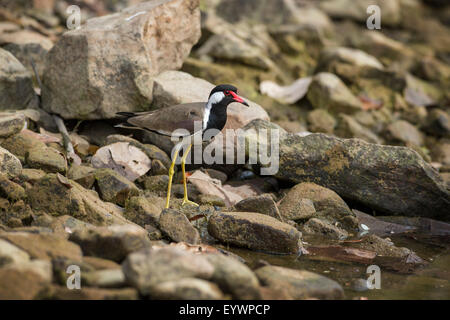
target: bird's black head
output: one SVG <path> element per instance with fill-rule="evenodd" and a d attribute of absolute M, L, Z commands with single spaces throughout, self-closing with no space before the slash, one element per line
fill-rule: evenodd
<path fill-rule="evenodd" d="M 216 86 L 211 92 L 208 99 L 214 104 L 221 103 L 219 104 L 224 105 L 226 106 L 231 103 L 233 102 L 237 102 L 245 105 L 248 106 L 248 104 L 244 99 L 237 95 L 237 89 L 235 86 L 227 84 L 223 84 Z"/>

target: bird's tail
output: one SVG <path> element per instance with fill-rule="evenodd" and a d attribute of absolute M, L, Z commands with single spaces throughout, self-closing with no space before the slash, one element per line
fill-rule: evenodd
<path fill-rule="evenodd" d="M 117 112 L 116 115 L 117 116 L 122 120 L 125 122 L 115 125 L 114 127 L 118 128 L 133 129 L 142 129 L 125 121 L 127 121 L 130 118 L 136 116 L 136 113 L 130 112 Z"/>
<path fill-rule="evenodd" d="M 136 114 L 132 112 L 117 112 L 116 114 L 117 116 L 129 118 L 135 116 Z"/>

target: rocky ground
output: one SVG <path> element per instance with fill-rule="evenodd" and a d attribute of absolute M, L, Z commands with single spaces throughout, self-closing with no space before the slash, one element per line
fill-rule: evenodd
<path fill-rule="evenodd" d="M 375 264 L 390 275 L 386 284 L 411 282 L 412 290 L 424 290 L 419 280 L 425 279 L 434 286 L 426 297 L 450 298 L 449 252 L 450 188 L 450 8 L 446 1 L 418 0 L 364 1 L 330 0 L 316 1 L 248 0 L 96 1 L 75 1 L 81 9 L 81 28 L 66 33 L 69 1 L 0 1 L 0 299 L 325 299 L 364 298 L 367 293 L 365 267 Z M 175 174 L 171 209 L 164 209 L 172 142 L 150 133 L 132 132 L 116 128 L 115 112 L 153 110 L 179 103 L 205 101 L 213 85 L 232 82 L 250 103 L 248 110 L 230 104 L 226 128 L 248 131 L 247 142 L 270 143 L 250 134 L 252 129 L 280 129 L 280 167 L 274 176 L 261 175 L 262 164 L 189 166 L 189 195 L 201 207 L 181 206 L 183 191 L 180 171 Z M 380 5 L 382 30 L 366 29 L 367 5 Z M 81 290 L 67 289 L 69 265 L 81 267 Z M 432 293 L 439 286 L 444 294 Z"/>

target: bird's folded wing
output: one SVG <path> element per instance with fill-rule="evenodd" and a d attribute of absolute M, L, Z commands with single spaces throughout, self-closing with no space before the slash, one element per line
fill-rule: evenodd
<path fill-rule="evenodd" d="M 154 111 L 139 113 L 134 116 L 127 119 L 127 122 L 135 126 L 165 135 L 172 135 L 173 131 L 180 129 L 188 130 L 189 136 L 202 129 L 203 111 L 204 113 L 205 102 L 199 103 L 191 103 L 172 106 Z"/>

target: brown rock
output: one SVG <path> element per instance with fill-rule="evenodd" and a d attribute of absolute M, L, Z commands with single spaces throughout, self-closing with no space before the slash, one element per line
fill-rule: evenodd
<path fill-rule="evenodd" d="M 185 242 L 191 244 L 196 244 L 200 242 L 200 235 L 198 231 L 190 222 L 186 216 L 182 213 L 178 211 L 169 209 L 164 209 L 161 213 L 159 221 L 159 228 L 166 234 L 175 242 Z"/>
<path fill-rule="evenodd" d="M 293 227 L 267 215 L 247 212 L 216 212 L 210 218 L 208 224 L 208 232 L 217 239 L 223 242 L 255 250 L 260 250 L 277 253 L 297 253 L 300 247 L 300 243 L 301 233 Z"/>

